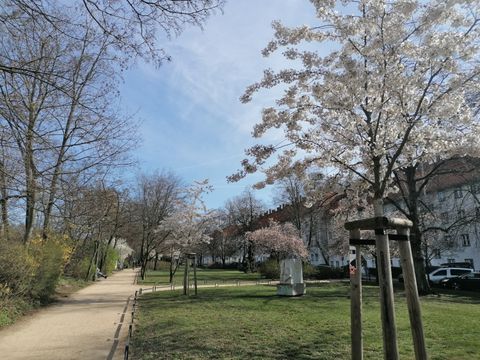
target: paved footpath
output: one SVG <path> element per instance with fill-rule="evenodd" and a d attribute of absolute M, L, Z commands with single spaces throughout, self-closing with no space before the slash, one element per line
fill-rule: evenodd
<path fill-rule="evenodd" d="M 57 360 L 61 359 L 112 360 L 123 359 L 124 346 L 131 317 L 131 307 L 134 293 L 139 287 L 133 284 L 135 275 L 133 269 L 126 269 L 86 287 L 55 304 L 38 311 L 15 324 L 0 331 L 0 358 L 8 360 L 26 359 Z"/>

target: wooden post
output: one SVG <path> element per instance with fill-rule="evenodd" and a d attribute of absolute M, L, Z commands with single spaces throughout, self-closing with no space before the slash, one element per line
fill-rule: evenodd
<path fill-rule="evenodd" d="M 398 241 L 402 269 L 404 280 L 404 284 L 410 321 L 415 354 L 416 360 L 427 360 L 427 355 L 422 321 L 421 310 L 417 286 L 410 243 L 409 239 L 408 241 Z M 401 235 L 409 236 L 409 228 L 400 228 L 397 232 Z"/>
<path fill-rule="evenodd" d="M 188 257 L 186 257 L 185 260 L 184 276 L 183 287 L 183 293 L 184 295 L 188 295 L 188 261 Z"/>
<path fill-rule="evenodd" d="M 394 300 L 393 287 L 391 269 L 389 248 L 388 235 L 386 234 L 384 229 L 375 229 L 376 239 L 376 246 L 380 297 L 381 316 L 383 333 L 383 341 L 384 359 L 391 360 L 399 360 L 398 350 L 396 328 L 395 323 Z"/>
<path fill-rule="evenodd" d="M 197 266 L 197 258 L 195 253 L 194 255 L 194 260 L 193 258 L 194 264 L 193 262 L 194 274 L 194 289 L 195 297 L 197 294 L 197 270 L 196 272 Z"/>
<path fill-rule="evenodd" d="M 187 257 L 186 267 L 187 271 L 187 276 L 186 280 L 187 284 L 187 296 L 191 295 L 190 294 L 190 263 L 190 259 Z"/>
<path fill-rule="evenodd" d="M 361 272 L 361 259 L 360 246 L 350 247 L 349 266 L 351 293 L 351 356 L 352 360 L 363 360 L 363 348 L 362 325 L 362 295 Z M 350 230 L 350 239 L 360 239 L 361 233 L 359 229 Z M 355 268 L 350 264 L 355 259 Z"/>

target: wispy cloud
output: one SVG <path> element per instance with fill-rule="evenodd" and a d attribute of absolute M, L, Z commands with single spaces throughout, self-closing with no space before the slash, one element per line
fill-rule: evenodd
<path fill-rule="evenodd" d="M 257 174 L 237 184 L 226 184 L 225 177 L 239 168 L 239 162 L 244 156 L 244 149 L 253 144 L 251 133 L 254 124 L 259 121 L 261 108 L 271 106 L 280 93 L 273 91 L 263 92 L 247 105 L 241 104 L 239 98 L 248 85 L 260 79 L 265 68 L 282 68 L 288 65 L 281 56 L 264 59 L 260 52 L 272 38 L 273 32 L 270 23 L 278 18 L 288 25 L 314 24 L 314 9 L 308 0 L 243 0 L 227 2 L 224 15 L 218 15 L 211 18 L 203 31 L 194 28 L 188 29 L 178 38 L 162 45 L 174 61 L 164 64 L 159 70 L 143 63 L 127 74 L 123 96 L 130 108 L 136 109 L 140 107 L 140 116 L 144 118 L 143 134 L 144 144 L 138 156 L 145 162 L 145 167 L 156 168 L 169 168 L 185 177 L 187 181 L 194 179 L 211 178 L 218 188 L 223 190 L 209 196 L 209 206 L 220 206 L 229 197 L 237 194 L 246 186 L 260 179 Z M 268 141 L 280 141 L 281 132 L 271 132 Z M 270 196 L 270 191 L 264 191 L 264 197 Z"/>

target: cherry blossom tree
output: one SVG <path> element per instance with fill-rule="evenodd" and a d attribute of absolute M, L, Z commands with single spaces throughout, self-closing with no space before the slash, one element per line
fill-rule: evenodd
<path fill-rule="evenodd" d="M 254 127 L 253 135 L 259 139 L 270 129 L 283 128 L 286 140 L 279 146 L 264 144 L 255 145 L 246 151 L 250 158 L 242 162 L 243 168 L 229 179 L 236 180 L 254 171 L 263 171 L 267 177 L 256 186 L 262 187 L 292 172 L 305 173 L 314 168 L 353 174 L 358 178 L 373 200 L 375 216 L 384 216 L 383 199 L 396 189 L 393 180 L 395 171 L 420 163 L 430 163 L 456 155 L 478 154 L 478 120 L 471 105 L 471 94 L 478 94 L 480 69 L 479 58 L 479 3 L 465 0 L 419 2 L 370 0 L 352 1 L 313 1 L 319 21 L 314 27 L 287 28 L 279 22 L 274 22 L 275 37 L 262 52 L 266 57 L 283 48 L 283 55 L 293 63 L 291 68 L 278 71 L 265 70 L 263 79 L 247 88 L 241 100 L 246 103 L 260 90 L 280 87 L 285 90 L 274 107 L 265 108 L 262 113 L 262 121 Z M 312 51 L 310 43 L 325 44 L 332 49 L 327 55 Z M 278 153 L 277 161 L 272 165 L 265 161 Z M 387 242 L 384 251 L 388 253 Z"/>
<path fill-rule="evenodd" d="M 161 252 L 167 245 L 172 231 L 161 227 L 161 224 L 167 219 L 176 211 L 177 205 L 181 198 L 181 180 L 175 175 L 171 173 L 156 173 L 149 175 L 143 175 L 139 177 L 137 187 L 130 205 L 130 214 L 131 223 L 128 229 L 122 235 L 129 240 L 132 246 L 136 250 L 139 263 L 141 267 L 140 275 L 144 278 L 148 263 L 156 257 L 156 254 Z"/>
<path fill-rule="evenodd" d="M 252 232 L 248 232 L 246 236 L 248 240 L 253 242 L 258 253 L 269 253 L 278 259 L 283 259 L 291 257 L 296 257 L 304 259 L 308 259 L 308 251 L 299 235 L 298 229 L 291 223 L 286 223 L 280 224 L 272 221 L 268 227 L 259 229 Z"/>

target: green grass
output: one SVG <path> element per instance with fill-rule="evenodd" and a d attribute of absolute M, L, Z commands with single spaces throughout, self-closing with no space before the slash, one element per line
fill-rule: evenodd
<path fill-rule="evenodd" d="M 200 289 L 197 297 L 184 297 L 178 291 L 149 293 L 141 297 L 132 345 L 133 359 L 339 359 L 350 359 L 350 305 L 348 284 L 336 283 L 308 287 L 306 296 L 295 298 L 277 297 L 275 286 L 258 286 Z M 480 359 L 480 295 L 446 293 L 439 297 L 431 296 L 422 298 L 423 319 L 429 359 L 436 360 Z M 364 286 L 364 359 L 383 359 L 382 340 L 378 295 L 378 288 L 371 286 Z M 397 327 L 401 359 L 414 359 L 414 354 L 404 293 L 396 293 Z"/>
<path fill-rule="evenodd" d="M 236 270 L 210 269 L 197 269 L 197 281 L 198 285 L 220 283 L 233 283 L 237 281 L 255 281 L 260 279 L 260 273 L 246 273 Z M 158 285 L 169 285 L 169 271 L 147 271 L 145 280 L 138 279 L 138 284 L 151 285 L 155 284 Z M 177 286 L 183 284 L 184 269 L 183 267 L 178 269 L 174 277 L 174 282 Z M 193 270 L 191 270 L 190 275 L 191 283 L 193 283 Z"/>
<path fill-rule="evenodd" d="M 56 286 L 54 297 L 54 299 L 62 298 L 63 297 L 67 297 L 73 293 L 91 284 L 91 281 L 86 281 L 82 279 L 76 279 L 76 278 L 61 276 Z"/>

